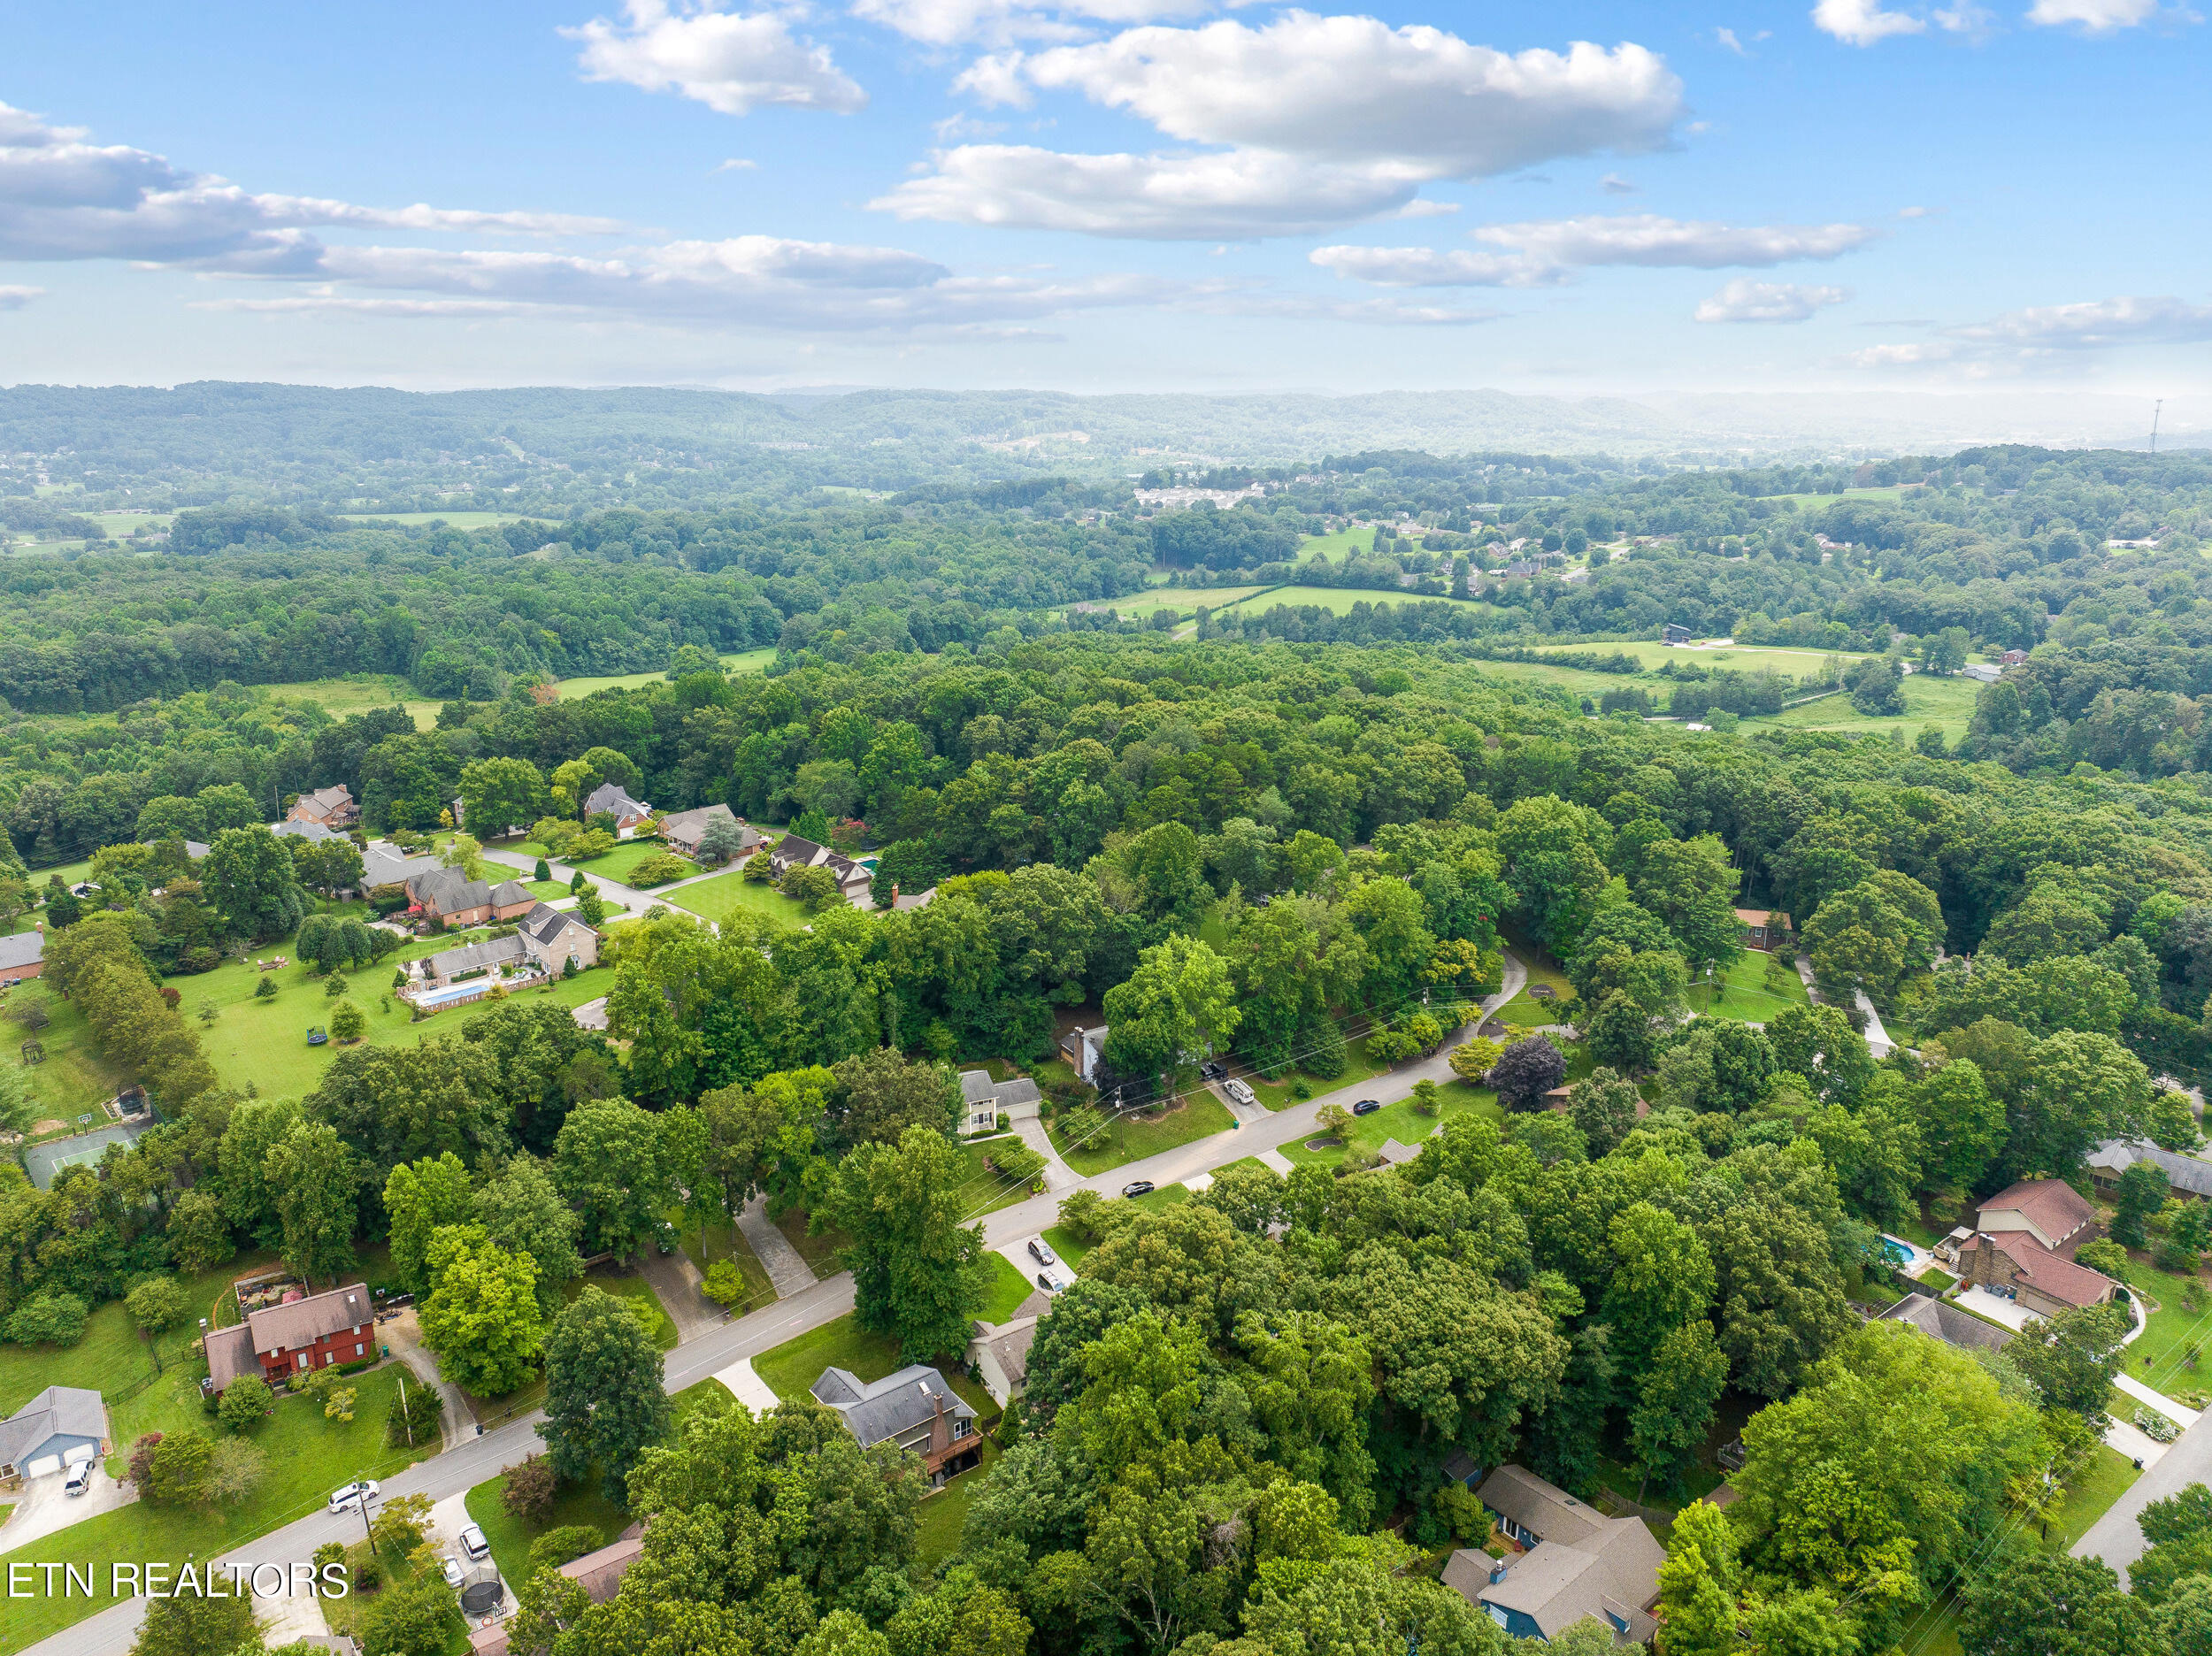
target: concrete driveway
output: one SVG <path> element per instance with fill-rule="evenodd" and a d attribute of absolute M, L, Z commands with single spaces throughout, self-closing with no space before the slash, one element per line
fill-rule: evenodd
<path fill-rule="evenodd" d="M 135 1487 L 126 1480 L 111 1479 L 96 1461 L 90 1487 L 81 1496 L 71 1497 L 65 1493 L 65 1476 L 59 1473 L 24 1480 L 15 1491 L 0 1491 L 0 1501 L 13 1502 L 13 1510 L 0 1526 L 0 1552 L 6 1552 L 81 1522 L 132 1503 L 138 1498 Z"/>

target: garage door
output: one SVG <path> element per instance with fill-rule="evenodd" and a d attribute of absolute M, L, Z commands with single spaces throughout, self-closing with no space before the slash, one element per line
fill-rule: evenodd
<path fill-rule="evenodd" d="M 60 1470 L 61 1461 L 59 1455 L 48 1455 L 35 1459 L 28 1462 L 26 1468 L 27 1474 L 31 1476 L 41 1476 L 51 1475 Z"/>
<path fill-rule="evenodd" d="M 65 1465 L 73 1467 L 96 1459 L 97 1455 L 96 1445 L 81 1445 L 73 1447 L 65 1452 L 63 1458 Z"/>

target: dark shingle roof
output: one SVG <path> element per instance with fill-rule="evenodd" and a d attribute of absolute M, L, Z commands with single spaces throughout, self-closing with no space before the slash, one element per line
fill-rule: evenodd
<path fill-rule="evenodd" d="M 0 1463 L 19 1465 L 48 1441 L 58 1435 L 98 1441 L 105 1437 L 106 1417 L 102 1394 L 96 1390 L 51 1384 L 5 1422 L 0 1422 Z"/>
<path fill-rule="evenodd" d="M 925 1365 L 911 1365 L 878 1381 L 864 1384 L 847 1369 L 827 1368 L 810 1390 L 817 1401 L 837 1410 L 863 1447 L 893 1438 L 933 1419 L 941 1401 L 948 1417 L 973 1419 L 975 1411 L 953 1392 L 935 1368 Z"/>

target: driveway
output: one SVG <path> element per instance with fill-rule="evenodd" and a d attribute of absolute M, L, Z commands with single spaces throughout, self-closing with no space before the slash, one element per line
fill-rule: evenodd
<path fill-rule="evenodd" d="M 2202 1418 L 2186 1430 L 2154 1464 L 2147 1463 L 2147 1469 L 2070 1550 L 2077 1558 L 2099 1558 L 2118 1573 L 2123 1588 L 2127 1584 L 2129 1568 L 2147 1548 L 2139 1524 L 2140 1513 L 2149 1503 L 2175 1495 L 2193 1484 L 2212 1481 L 2212 1419 Z"/>
<path fill-rule="evenodd" d="M 681 1251 L 665 1255 L 649 1248 L 639 1264 L 639 1275 L 647 1281 L 676 1325 L 680 1342 L 695 1339 L 725 1322 L 723 1308 L 703 1296 L 702 1272 Z"/>
<path fill-rule="evenodd" d="M 1041 1119 L 1032 1116 L 1016 1120 L 1011 1129 L 1025 1146 L 1043 1156 L 1044 1163 L 1041 1175 L 1048 1193 L 1056 1193 L 1075 1189 L 1081 1182 L 1080 1176 L 1066 1164 L 1051 1141 L 1048 1132 Z"/>
<path fill-rule="evenodd" d="M 811 1267 L 776 1224 L 766 1215 L 764 1196 L 756 1196 L 739 1214 L 737 1222 L 740 1231 L 769 1276 L 779 1299 L 789 1299 L 812 1287 L 818 1280 Z"/>
<path fill-rule="evenodd" d="M 127 1480 L 111 1479 L 96 1460 L 91 1484 L 84 1494 L 72 1498 L 65 1493 L 65 1477 L 61 1474 L 25 1479 L 14 1491 L 0 1491 L 0 1501 L 13 1502 L 13 1510 L 0 1528 L 0 1552 L 7 1552 L 81 1522 L 132 1503 L 137 1499 L 136 1488 Z"/>
<path fill-rule="evenodd" d="M 390 1321 L 378 1324 L 376 1338 L 425 1384 L 434 1387 L 445 1400 L 442 1428 L 444 1449 L 450 1450 L 463 1437 L 475 1430 L 476 1419 L 461 1388 L 442 1376 L 435 1354 L 422 1345 L 416 1310 L 411 1305 Z"/>

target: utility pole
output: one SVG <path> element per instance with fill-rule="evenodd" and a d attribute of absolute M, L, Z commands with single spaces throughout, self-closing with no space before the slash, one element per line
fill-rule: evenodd
<path fill-rule="evenodd" d="M 414 1446 L 411 1427 L 411 1414 L 407 1407 L 404 1375 L 406 1366 L 403 1361 L 398 1365 L 397 1377 L 401 1396 L 403 1416 L 411 1448 Z"/>

